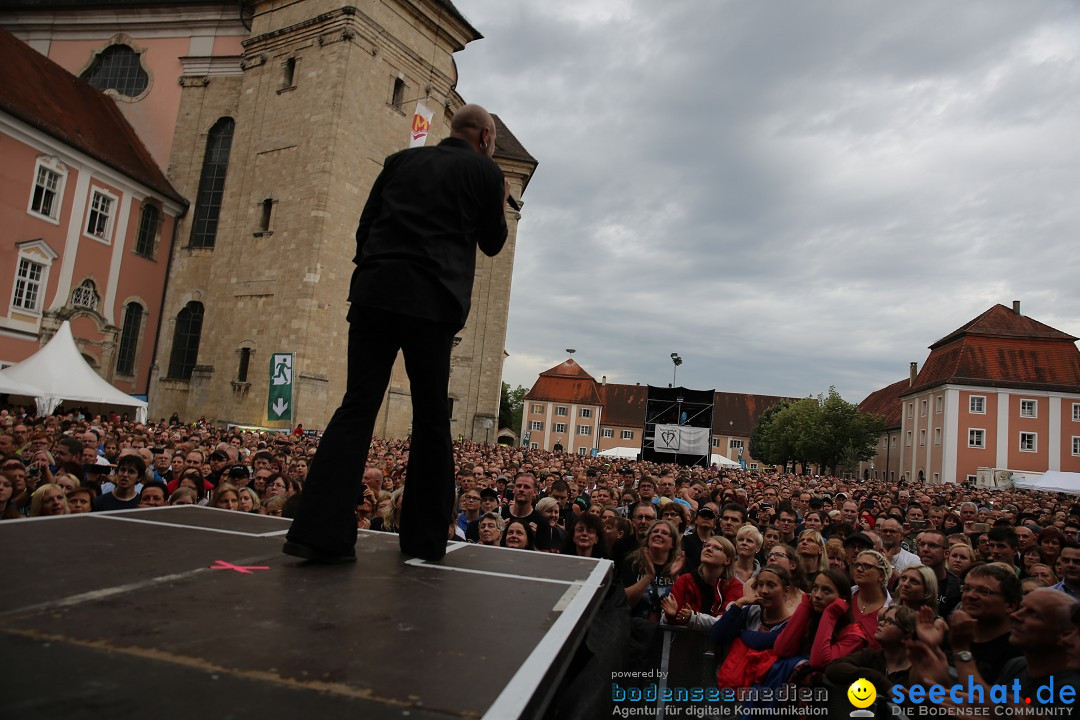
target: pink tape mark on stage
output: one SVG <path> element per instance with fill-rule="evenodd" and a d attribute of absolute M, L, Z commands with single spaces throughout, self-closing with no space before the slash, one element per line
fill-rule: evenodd
<path fill-rule="evenodd" d="M 270 566 L 240 566 L 232 564 L 222 560 L 217 560 L 215 565 L 209 567 L 213 570 L 231 570 L 245 574 L 251 574 L 251 570 L 268 570 Z"/>

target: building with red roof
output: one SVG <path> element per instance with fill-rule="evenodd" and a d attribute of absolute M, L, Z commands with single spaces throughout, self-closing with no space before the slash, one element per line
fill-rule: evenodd
<path fill-rule="evenodd" d="M 914 362 L 910 378 L 869 395 L 860 407 L 886 416 L 886 431 L 873 468 L 862 468 L 867 476 L 882 477 L 887 470 L 890 479 L 901 478 L 939 483 L 973 481 L 980 467 L 1032 472 L 1059 471 L 1080 472 L 1080 352 L 1076 345 L 1077 338 L 1021 314 L 1019 301 L 1011 309 L 999 303 L 930 346 L 930 354 L 917 374 Z"/>
<path fill-rule="evenodd" d="M 551 450 L 559 443 L 565 451 L 584 455 L 620 447 L 641 448 L 649 386 L 608 383 L 605 376 L 598 382 L 570 357 L 562 363 L 540 374 L 536 382 L 524 398 L 521 437 L 532 448 Z M 762 465 L 748 454 L 750 434 L 762 413 L 785 397 L 723 392 L 715 392 L 711 439 L 711 452 L 737 462 L 742 452 L 748 468 L 755 469 Z"/>
<path fill-rule="evenodd" d="M 0 243 L 0 337 L 0 364 L 14 364 L 32 355 L 69 319 L 83 358 L 116 387 L 135 396 L 147 394 L 175 225 L 188 204 L 174 188 L 112 98 L 0 28 L 0 146 L 5 163 L 0 168 L 0 223 L 7 239 Z"/>

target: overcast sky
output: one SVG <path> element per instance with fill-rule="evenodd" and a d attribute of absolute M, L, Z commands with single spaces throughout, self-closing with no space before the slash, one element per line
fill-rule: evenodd
<path fill-rule="evenodd" d="M 681 353 L 678 383 L 692 388 L 796 396 L 824 392 L 832 384 L 851 402 L 906 376 L 910 360 L 922 366 L 931 344 L 997 303 L 1021 300 L 1023 314 L 1080 337 L 1080 4 L 1073 2 L 865 2 L 585 0 L 453 0 L 484 37 L 457 54 L 460 94 L 500 115 L 540 165 L 523 198 L 503 380 L 531 387 L 538 373 L 566 359 L 565 347 L 598 381 L 665 384 L 672 380 L 671 352 Z"/>

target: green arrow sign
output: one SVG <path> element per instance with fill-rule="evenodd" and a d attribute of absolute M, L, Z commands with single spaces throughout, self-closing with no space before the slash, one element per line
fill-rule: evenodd
<path fill-rule="evenodd" d="M 291 421 L 293 416 L 293 353 L 276 353 L 271 355 L 270 366 L 270 377 L 268 397 L 268 419 L 272 421 Z"/>

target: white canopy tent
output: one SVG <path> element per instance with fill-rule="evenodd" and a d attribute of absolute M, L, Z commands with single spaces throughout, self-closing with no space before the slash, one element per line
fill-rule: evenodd
<path fill-rule="evenodd" d="M 7 375 L 5 370 L 0 370 L 0 394 L 14 395 L 34 398 L 41 395 L 41 391 L 37 388 Z"/>
<path fill-rule="evenodd" d="M 721 467 L 734 467 L 741 468 L 741 464 L 728 458 L 725 456 L 717 454 L 712 454 L 710 457 L 710 462 Z"/>
<path fill-rule="evenodd" d="M 69 322 L 65 321 L 52 339 L 36 353 L 25 360 L 2 371 L 6 377 L 37 389 L 33 394 L 39 415 L 49 415 L 64 401 L 96 406 L 123 407 L 134 408 L 137 422 L 145 422 L 147 415 L 147 403 L 118 390 L 96 373 L 83 357 L 75 343 Z"/>
<path fill-rule="evenodd" d="M 619 458 L 628 459 L 636 459 L 641 452 L 640 448 L 620 446 L 609 449 L 598 453 L 599 457 Z"/>
<path fill-rule="evenodd" d="M 1042 474 L 1024 474 L 1022 478 L 1018 477 L 1021 473 L 1013 473 L 1015 488 L 1053 492 L 1060 492 L 1075 495 L 1080 495 L 1080 473 L 1056 471 L 1048 471 Z"/>

